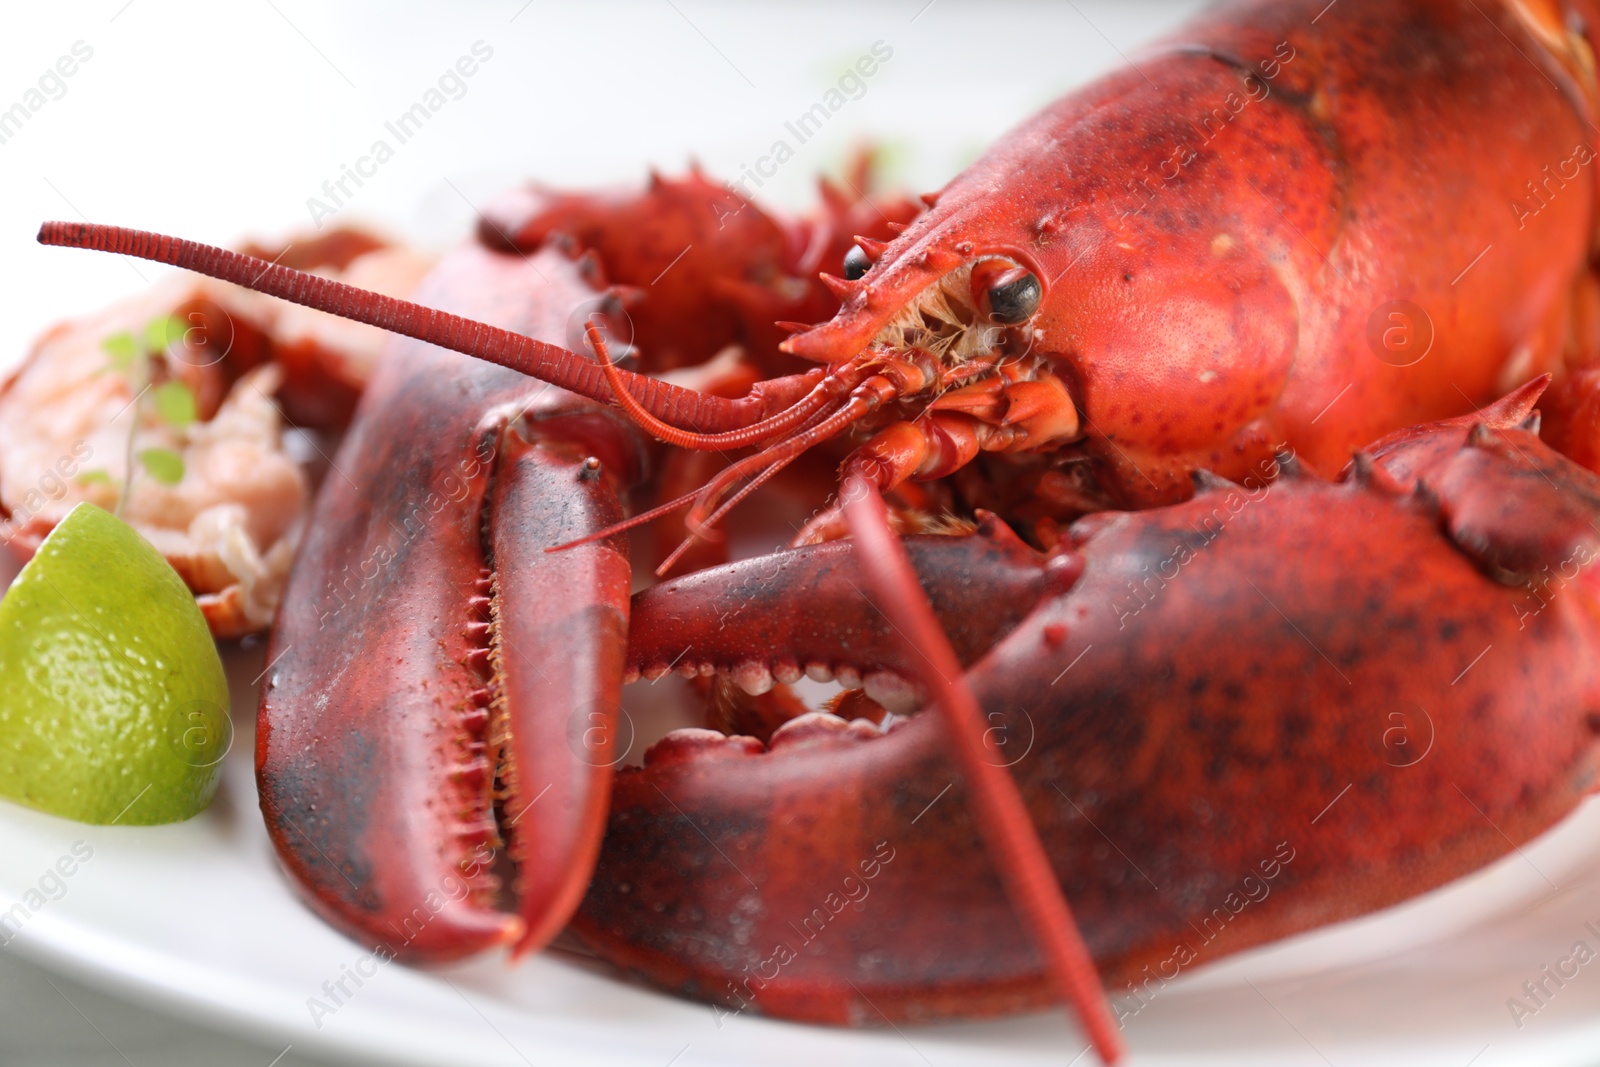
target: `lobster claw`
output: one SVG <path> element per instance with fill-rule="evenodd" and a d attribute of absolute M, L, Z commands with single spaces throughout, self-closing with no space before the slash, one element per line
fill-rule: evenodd
<path fill-rule="evenodd" d="M 1394 903 L 1454 879 L 1530 839 L 1572 811 L 1600 778 L 1600 668 L 1586 651 L 1600 641 L 1600 583 L 1589 566 L 1600 554 L 1600 481 L 1517 426 L 1534 397 L 1525 395 L 1471 423 L 1448 420 L 1389 438 L 1334 484 L 1277 459 L 1278 480 L 1249 487 L 1204 477 L 1193 500 L 1161 509 L 1094 516 L 1069 532 L 1076 565 L 1025 593 L 1026 555 L 997 572 L 993 545 L 981 538 L 947 538 L 942 560 L 908 537 L 906 549 L 955 646 L 974 615 L 1010 604 L 1020 618 L 983 617 L 965 677 L 992 726 L 1095 962 L 1125 1020 L 1178 975 L 1232 952 Z M 604 850 L 572 929 L 595 951 L 635 974 L 737 1012 L 866 1025 L 1010 1012 L 1043 1005 L 1056 994 L 1038 946 L 1003 891 L 964 777 L 927 712 L 880 733 L 869 724 L 798 720 L 761 741 L 700 731 L 669 735 L 616 781 Z M 669 642 L 645 632 L 650 618 L 670 620 L 675 651 L 718 669 L 759 656 L 906 674 L 916 654 L 862 625 L 852 540 L 750 560 L 650 589 L 635 599 L 629 670 L 661 661 Z M 746 607 L 751 574 L 767 575 L 747 634 L 728 636 L 718 622 Z"/>
<path fill-rule="evenodd" d="M 515 374 L 422 343 L 396 339 L 321 492 L 271 642 L 256 746 L 262 811 L 282 861 L 314 909 L 356 940 L 403 959 L 440 962 L 506 943 L 532 949 L 552 937 L 578 903 L 597 853 L 606 808 L 629 604 L 629 568 L 620 536 L 557 554 L 542 551 L 620 520 L 618 493 L 642 471 L 639 439 L 604 407 Z M 572 309 L 595 297 L 572 262 L 554 251 L 523 258 L 469 246 L 450 256 L 423 286 L 422 299 L 534 336 L 561 341 Z"/>

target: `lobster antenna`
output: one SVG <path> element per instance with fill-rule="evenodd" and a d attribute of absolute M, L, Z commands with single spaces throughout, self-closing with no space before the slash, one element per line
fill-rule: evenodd
<path fill-rule="evenodd" d="M 607 376 L 595 362 L 559 347 L 489 325 L 214 246 L 148 232 L 103 225 L 55 221 L 43 223 L 37 237 L 40 244 L 112 252 L 176 266 L 321 311 L 388 330 L 508 368 L 597 401 L 608 402 L 615 398 Z M 754 392 L 739 401 L 721 398 L 620 369 L 614 372 L 640 407 L 667 425 L 705 432 L 723 432 L 759 423 L 766 414 L 767 397 Z"/>
<path fill-rule="evenodd" d="M 707 539 L 711 528 L 735 506 L 814 445 L 832 437 L 876 408 L 894 388 L 890 383 L 862 367 L 830 375 L 803 398 L 765 422 L 794 427 L 789 435 L 727 466 L 700 489 L 572 541 L 545 549 L 554 553 L 587 544 L 636 527 L 673 512 L 692 500 L 694 505 L 685 520 L 691 534 L 658 567 L 656 573 L 662 577 L 697 539 Z M 832 395 L 823 403 L 810 403 L 832 382 L 848 387 L 864 374 L 858 385 L 878 384 L 881 388 L 864 395 L 853 395 L 845 402 L 827 411 Z M 595 347 L 602 368 L 616 371 L 600 331 L 590 322 L 587 327 L 588 342 Z M 616 394 L 618 403 L 634 417 L 637 409 L 628 407 L 631 396 L 619 387 Z M 722 497 L 745 476 L 753 479 L 724 502 Z M 797 417 L 795 410 L 807 408 Z"/>
<path fill-rule="evenodd" d="M 545 552 L 558 552 L 588 544 L 637 527 L 674 512 L 691 503 L 695 504 L 686 521 L 691 533 L 657 569 L 657 577 L 662 576 L 696 540 L 709 539 L 709 531 L 729 510 L 817 442 L 830 436 L 859 417 L 861 412 L 847 404 L 813 425 L 804 423 L 794 435 L 729 465 L 702 487 L 621 521 L 568 542 L 547 548 Z M 755 478 L 726 502 L 716 506 L 730 486 L 753 472 L 758 472 Z M 848 416 L 840 419 L 841 412 L 848 412 Z"/>
<path fill-rule="evenodd" d="M 903 545 L 890 529 L 886 507 L 875 484 L 853 472 L 841 488 L 844 516 L 865 560 L 861 571 L 881 602 L 880 606 L 914 651 L 925 683 L 944 719 L 958 766 L 975 805 L 983 835 L 1013 903 L 1043 942 L 1044 953 L 1062 994 L 1105 1064 L 1114 1064 L 1125 1052 L 1120 1033 L 1109 1012 L 1105 990 L 1016 784 L 1007 769 L 985 758 L 984 721 L 956 656 L 921 587 Z"/>
<path fill-rule="evenodd" d="M 655 573 L 658 578 L 665 577 L 672 567 L 696 541 L 708 537 L 707 532 L 725 515 L 751 494 L 793 462 L 802 452 L 796 451 L 775 461 L 744 485 L 702 522 L 695 522 L 693 513 L 701 507 L 698 502 L 686 521 L 690 531 L 683 541 L 656 568 Z"/>
<path fill-rule="evenodd" d="M 812 414 L 844 396 L 856 383 L 845 373 L 829 373 L 806 395 L 774 415 L 745 427 L 721 433 L 694 433 L 662 422 L 641 405 L 621 377 L 622 372 L 611 359 L 608 347 L 594 320 L 586 322 L 586 336 L 613 391 L 616 402 L 640 427 L 667 444 L 699 451 L 711 451 L 756 444 L 784 433 L 805 422 Z"/>
<path fill-rule="evenodd" d="M 854 396 L 850 401 L 813 424 L 805 426 L 793 435 L 726 467 L 694 495 L 694 504 L 684 520 L 690 535 L 657 567 L 657 577 L 663 576 L 696 539 L 711 539 L 710 532 L 717 522 L 753 492 L 816 444 L 833 436 L 871 410 L 868 401 Z M 752 479 L 724 501 L 723 497 L 740 479 L 748 476 Z"/>

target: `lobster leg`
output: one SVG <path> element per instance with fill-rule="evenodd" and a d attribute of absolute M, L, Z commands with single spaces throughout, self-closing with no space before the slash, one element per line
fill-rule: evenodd
<path fill-rule="evenodd" d="M 542 549 L 613 523 L 622 515 L 617 494 L 641 469 L 637 437 L 599 405 L 426 345 L 405 340 L 383 365 L 319 499 L 271 641 L 256 750 L 262 807 L 279 855 L 314 909 L 350 936 L 406 960 L 447 960 L 511 941 L 532 948 L 558 930 L 588 881 L 610 778 L 609 750 L 628 609 L 628 568 L 621 540 L 611 537 L 559 555 Z M 425 285 L 425 296 L 537 336 L 559 336 L 572 309 L 595 297 L 574 264 L 554 252 L 523 259 L 469 247 L 456 252 Z"/>

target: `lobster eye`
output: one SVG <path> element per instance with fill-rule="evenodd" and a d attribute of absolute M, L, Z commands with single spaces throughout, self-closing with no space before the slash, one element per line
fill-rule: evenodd
<path fill-rule="evenodd" d="M 872 265 L 871 261 L 859 246 L 852 246 L 843 259 L 843 275 L 848 280 L 854 281 L 865 275 Z"/>
<path fill-rule="evenodd" d="M 992 322 L 1002 325 L 1015 326 L 1026 322 L 1037 311 L 1042 298 L 1042 286 L 1037 276 L 1023 268 L 1006 260 L 989 260 L 976 265 L 972 277 L 974 293 L 980 308 Z"/>

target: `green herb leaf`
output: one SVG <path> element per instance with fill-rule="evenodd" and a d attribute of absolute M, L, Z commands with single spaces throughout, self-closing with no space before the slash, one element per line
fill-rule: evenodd
<path fill-rule="evenodd" d="M 159 316 L 148 323 L 145 330 L 145 346 L 148 351 L 154 353 L 163 353 L 172 345 L 181 341 L 187 328 L 182 321 L 172 316 Z"/>
<path fill-rule="evenodd" d="M 85 486 L 98 483 L 113 484 L 110 475 L 105 470 L 99 469 L 82 471 L 75 479 L 78 484 Z"/>
<path fill-rule="evenodd" d="M 185 471 L 182 457 L 174 451 L 153 448 L 144 450 L 138 453 L 138 459 L 146 471 L 159 482 L 166 485 L 174 485 L 181 481 Z"/>
<path fill-rule="evenodd" d="M 111 365 L 118 371 L 125 371 L 131 368 L 134 362 L 141 354 L 132 333 L 124 331 L 103 339 L 102 347 L 110 356 Z"/>
<path fill-rule="evenodd" d="M 181 381 L 169 380 L 156 387 L 152 392 L 153 399 L 158 416 L 171 427 L 182 429 L 197 420 L 196 401 L 189 387 Z"/>

